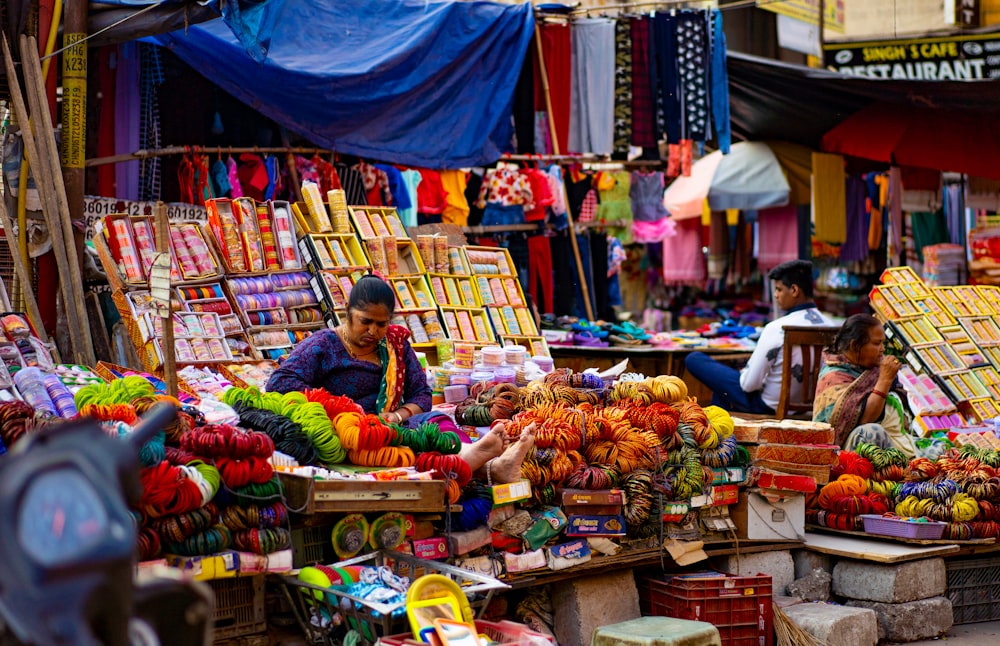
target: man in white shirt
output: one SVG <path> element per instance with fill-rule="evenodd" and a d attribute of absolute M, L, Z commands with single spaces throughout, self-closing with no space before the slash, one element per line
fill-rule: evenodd
<path fill-rule="evenodd" d="M 718 362 L 705 353 L 691 353 L 685 360 L 686 370 L 713 391 L 712 403 L 732 412 L 745 412 L 759 414 L 773 414 L 776 410 L 781 390 L 781 373 L 783 362 L 784 326 L 832 325 L 831 321 L 818 310 L 813 302 L 813 272 L 811 263 L 803 260 L 795 260 L 780 264 L 769 272 L 768 276 L 773 283 L 775 304 L 786 314 L 766 325 L 761 333 L 756 347 L 745 367 L 740 371 Z M 801 389 L 802 375 L 801 355 L 793 358 L 791 384 L 793 398 L 796 388 Z"/>

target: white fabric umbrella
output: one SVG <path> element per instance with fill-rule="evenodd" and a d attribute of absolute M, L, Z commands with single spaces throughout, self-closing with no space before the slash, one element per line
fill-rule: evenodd
<path fill-rule="evenodd" d="M 790 186 L 778 160 L 767 143 L 740 142 L 733 145 L 728 156 L 716 151 L 707 155 L 693 164 L 690 176 L 677 178 L 665 191 L 663 199 L 664 206 L 675 220 L 697 217 L 701 216 L 706 199 L 710 209 L 716 211 L 731 209 L 754 210 L 788 205 Z"/>

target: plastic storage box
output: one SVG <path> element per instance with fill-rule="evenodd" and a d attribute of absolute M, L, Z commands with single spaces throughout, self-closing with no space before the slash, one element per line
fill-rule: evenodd
<path fill-rule="evenodd" d="M 888 518 L 878 515 L 866 514 L 862 516 L 864 527 L 866 533 L 912 539 L 936 540 L 941 538 L 947 524 L 939 521 L 916 522 L 893 518 Z"/>

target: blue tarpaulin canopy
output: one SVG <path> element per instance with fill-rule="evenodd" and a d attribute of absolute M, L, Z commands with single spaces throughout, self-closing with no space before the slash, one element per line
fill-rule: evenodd
<path fill-rule="evenodd" d="M 435 168 L 453 168 L 490 163 L 509 148 L 513 94 L 533 32 L 532 4 L 507 5 L 487 2 L 369 0 L 363 3 L 338 0 L 286 0 L 272 32 L 269 52 L 262 64 L 252 60 L 229 28 L 218 20 L 156 37 L 155 41 L 165 46 L 214 83 L 269 118 L 318 145 L 345 153 L 402 164 Z"/>

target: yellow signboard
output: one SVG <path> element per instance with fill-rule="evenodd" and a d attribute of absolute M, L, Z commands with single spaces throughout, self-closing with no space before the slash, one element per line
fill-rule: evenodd
<path fill-rule="evenodd" d="M 757 6 L 762 9 L 799 20 L 814 25 L 819 25 L 820 5 L 820 0 L 757 0 Z M 844 33 L 844 0 L 824 0 L 824 28 L 840 33 Z"/>

